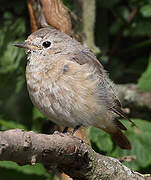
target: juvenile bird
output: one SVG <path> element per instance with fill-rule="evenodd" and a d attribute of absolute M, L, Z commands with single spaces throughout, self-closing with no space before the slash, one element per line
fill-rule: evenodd
<path fill-rule="evenodd" d="M 114 86 L 103 67 L 91 51 L 69 36 L 51 27 L 43 28 L 31 34 L 24 43 L 16 43 L 15 46 L 24 48 L 26 49 L 27 57 L 26 75 L 27 85 L 30 97 L 33 103 L 39 110 L 42 113 L 50 120 L 59 125 L 66 127 L 72 127 L 76 130 L 78 127 L 83 126 L 87 127 L 92 126 L 99 128 L 110 134 L 117 145 L 124 149 L 130 149 L 131 147 L 130 142 L 121 130 L 126 130 L 126 127 L 116 118 L 117 114 L 122 117 L 128 119 L 125 113 L 122 111 L 120 102 L 117 96 L 117 92 Z"/>

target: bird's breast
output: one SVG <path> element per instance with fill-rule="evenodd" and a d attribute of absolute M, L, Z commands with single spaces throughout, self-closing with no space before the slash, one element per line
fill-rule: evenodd
<path fill-rule="evenodd" d="M 58 124 L 71 127 L 75 127 L 77 125 L 82 124 L 85 126 L 89 126 L 97 123 L 98 119 L 103 118 L 106 111 L 106 107 L 101 103 L 100 103 L 98 90 L 97 89 L 98 82 L 98 78 L 93 76 L 93 72 L 89 72 L 84 66 L 70 62 L 64 61 L 60 61 L 50 66 L 46 66 L 43 70 L 39 71 L 35 71 L 30 68 L 32 67 L 27 67 L 26 72 L 27 85 L 30 96 L 33 103 L 47 118 L 52 120 L 56 123 L 56 118 Z"/>

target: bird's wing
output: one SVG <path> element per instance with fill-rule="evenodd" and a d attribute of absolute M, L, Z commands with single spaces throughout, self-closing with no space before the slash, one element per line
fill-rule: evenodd
<path fill-rule="evenodd" d="M 76 62 L 81 65 L 86 64 L 87 64 L 91 67 L 89 68 L 95 69 L 95 73 L 96 73 L 100 76 L 101 76 L 105 78 L 101 78 L 100 84 L 99 89 L 100 87 L 100 98 L 102 98 L 106 104 L 109 110 L 110 110 L 115 113 L 121 117 L 130 121 L 133 126 L 136 124 L 130 120 L 125 112 L 122 110 L 120 101 L 119 100 L 117 96 L 115 90 L 116 92 L 114 85 L 110 80 L 107 73 L 104 69 L 102 65 L 97 59 L 96 57 L 89 49 L 85 48 L 75 53 L 74 56 L 72 56 L 70 60 Z M 102 93 L 103 91 L 103 95 Z"/>
<path fill-rule="evenodd" d="M 70 60 L 76 62 L 81 65 L 85 64 L 89 64 L 91 68 L 92 67 L 93 67 L 101 74 L 103 74 L 105 71 L 102 65 L 97 59 L 96 56 L 88 49 L 86 48 L 75 52 L 74 54 L 73 52 L 73 56 L 70 57 Z"/>

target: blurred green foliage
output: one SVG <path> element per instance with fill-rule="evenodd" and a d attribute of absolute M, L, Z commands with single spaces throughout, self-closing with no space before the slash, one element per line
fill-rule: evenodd
<path fill-rule="evenodd" d="M 117 83 L 136 83 L 141 90 L 151 92 L 151 58 L 150 53 L 151 37 L 151 0 L 127 0 L 129 1 L 112 0 L 108 1 L 104 0 L 96 0 L 96 28 L 95 30 L 96 44 L 101 48 L 102 52 L 98 57 L 105 67 L 110 73 L 110 77 Z M 0 3 L 0 72 L 0 130 L 5 130 L 15 128 L 19 128 L 27 130 L 33 130 L 38 132 L 49 133 L 53 124 L 52 124 L 40 114 L 38 110 L 33 106 L 28 96 L 25 80 L 25 73 L 26 57 L 24 51 L 13 46 L 12 45 L 13 42 L 23 42 L 30 33 L 30 29 L 28 11 L 25 0 L 21 1 L 17 0 L 12 1 L 6 0 L 1 0 Z M 137 159 L 130 162 L 124 163 L 129 167 L 135 170 L 146 173 L 151 173 L 151 158 L 150 154 L 151 150 L 151 118 L 148 114 L 148 118 L 134 119 L 134 120 L 138 127 L 132 127 L 125 121 L 122 122 L 129 128 L 126 134 L 129 138 L 132 144 L 132 150 L 130 151 L 122 150 L 116 146 L 109 135 L 104 132 L 94 128 L 91 129 L 91 140 L 93 148 L 98 152 L 107 155 L 115 157 L 120 157 L 130 155 L 135 155 Z M 45 170 L 42 165 L 38 164 L 34 166 L 25 166 L 21 167 L 12 162 L 3 161 L 5 162 L 0 162 L 0 179 L 34 179 L 45 180 L 52 179 L 53 174 L 48 174 Z M 72 2 L 64 1 L 71 10 L 74 10 L 74 6 Z M 128 22 L 129 17 L 133 18 Z M 110 51 L 114 49 L 112 53 Z"/>
<path fill-rule="evenodd" d="M 138 86 L 141 90 L 151 92 L 151 57 L 150 55 L 148 65 L 145 71 L 141 76 L 138 81 Z"/>

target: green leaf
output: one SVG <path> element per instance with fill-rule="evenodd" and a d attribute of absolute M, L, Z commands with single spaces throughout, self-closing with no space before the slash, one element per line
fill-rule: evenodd
<path fill-rule="evenodd" d="M 22 129 L 26 130 L 26 127 L 21 124 L 20 124 L 15 121 L 8 121 L 1 119 L 0 120 L 0 125 L 4 127 L 0 129 L 4 129 L 2 130 L 10 129 L 14 129 L 19 128 L 17 129 Z"/>
<path fill-rule="evenodd" d="M 12 21 L 14 20 L 6 20 L 4 25 L 3 26 L 0 30 L 0 47 L 1 51 L 0 62 L 0 73 L 4 73 L 13 72 L 18 69 L 18 68 L 20 64 L 21 60 L 25 58 L 25 54 L 23 49 L 21 49 L 17 48 L 12 45 L 16 40 L 17 38 L 17 41 L 21 41 L 22 42 L 25 38 L 25 20 L 21 19 L 23 18 L 18 18 L 12 25 Z M 7 13 L 6 13 L 7 17 L 9 15 L 10 17 L 10 13 Z"/>
<path fill-rule="evenodd" d="M 18 93 L 19 93 L 23 86 L 25 82 L 25 77 L 22 75 L 21 75 L 17 77 L 17 80 L 15 92 Z"/>
<path fill-rule="evenodd" d="M 44 118 L 43 114 L 35 107 L 33 109 L 33 119 Z"/>
<path fill-rule="evenodd" d="M 2 171 L 10 172 L 10 174 L 6 175 L 6 173 L 2 173 L 5 175 L 2 175 L 6 178 L 8 177 L 10 180 L 10 175 L 14 175 L 15 176 L 17 174 L 21 177 L 23 178 L 26 177 L 25 179 L 35 179 L 44 180 L 48 179 L 50 180 L 52 179 L 50 174 L 48 174 L 46 170 L 43 166 L 43 165 L 38 163 L 33 166 L 31 165 L 20 166 L 15 163 L 16 162 L 6 161 L 0 161 L 0 173 L 2 168 L 4 170 Z M 1 174 L 0 177 L 1 179 Z M 14 173 L 13 171 L 14 169 Z"/>
<path fill-rule="evenodd" d="M 102 130 L 92 127 L 90 131 L 90 136 L 91 142 L 95 143 L 96 145 L 100 150 L 101 151 L 109 152 L 111 151 L 113 147 L 113 143 L 110 136 Z"/>
<path fill-rule="evenodd" d="M 151 4 L 149 4 L 142 6 L 140 9 L 140 11 L 144 17 L 151 17 Z"/>
<path fill-rule="evenodd" d="M 15 169 L 19 171 L 21 171 L 27 174 L 33 174 L 42 175 L 46 173 L 46 171 L 44 167 L 40 164 L 36 163 L 38 164 L 31 166 L 33 165 L 29 165 L 21 166 L 17 165 L 15 162 L 7 161 L 0 161 L 0 167 L 10 168 L 11 169 Z"/>
<path fill-rule="evenodd" d="M 151 35 L 150 28 L 151 30 L 151 22 L 150 24 L 151 19 L 149 18 L 145 19 L 147 18 L 138 18 L 137 20 L 133 20 L 132 24 L 129 25 L 129 27 L 127 27 L 124 29 L 124 33 L 123 35 L 127 37 L 129 36 L 130 37 L 135 37 Z M 143 42 L 142 40 L 141 42 Z"/>
<path fill-rule="evenodd" d="M 148 91 L 151 92 L 151 54 L 149 58 L 149 63 L 147 69 L 146 70 L 139 79 L 138 82 L 138 88 L 144 91 Z"/>
<path fill-rule="evenodd" d="M 32 123 L 32 129 L 37 132 L 41 132 L 43 126 L 46 121 L 45 122 L 46 119 L 40 111 L 34 106 L 33 109 L 33 116 L 32 120 L 33 118 Z"/>

